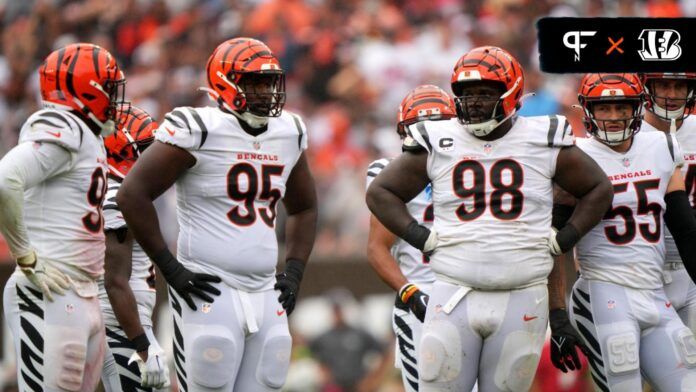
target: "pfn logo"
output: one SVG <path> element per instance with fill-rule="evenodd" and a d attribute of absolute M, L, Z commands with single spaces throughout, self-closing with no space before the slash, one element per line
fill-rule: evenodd
<path fill-rule="evenodd" d="M 581 43 L 581 37 L 590 37 L 595 35 L 597 31 L 570 31 L 565 34 L 563 38 L 563 42 L 566 47 L 575 51 L 574 61 L 580 61 L 580 51 L 588 45 L 585 43 Z"/>
<path fill-rule="evenodd" d="M 669 29 L 644 29 L 638 37 L 642 42 L 643 49 L 638 51 L 643 61 L 671 61 L 676 60 L 680 57 L 682 52 L 681 48 L 678 44 L 680 40 L 680 35 L 677 31 Z"/>

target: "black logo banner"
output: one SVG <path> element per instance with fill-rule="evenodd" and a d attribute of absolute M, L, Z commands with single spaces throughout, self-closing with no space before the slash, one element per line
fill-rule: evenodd
<path fill-rule="evenodd" d="M 696 18 L 559 18 L 545 17 L 537 21 L 540 63 L 542 71 L 550 73 L 646 72 L 696 72 Z"/>

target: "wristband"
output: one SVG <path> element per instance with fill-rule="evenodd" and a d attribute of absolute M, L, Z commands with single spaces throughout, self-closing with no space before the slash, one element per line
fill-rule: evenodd
<path fill-rule="evenodd" d="M 145 333 L 142 333 L 142 334 L 136 337 L 131 340 L 132 345 L 135 347 L 136 352 L 142 352 L 147 351 L 150 345 L 149 339 L 147 337 Z"/>
<path fill-rule="evenodd" d="M 554 203 L 552 209 L 552 226 L 558 230 L 564 227 L 573 214 L 575 207 L 567 205 L 559 204 Z"/>
<path fill-rule="evenodd" d="M 572 249 L 575 245 L 581 238 L 576 228 L 572 224 L 568 223 L 559 231 L 556 236 L 556 240 L 562 252 L 565 253 Z"/>
<path fill-rule="evenodd" d="M 410 298 L 413 294 L 419 290 L 418 287 L 411 283 L 407 283 L 404 287 L 401 288 L 400 292 L 400 296 L 401 300 L 403 303 L 407 303 Z"/>
<path fill-rule="evenodd" d="M 407 243 L 419 250 L 423 250 L 431 231 L 427 228 L 418 224 L 417 221 L 413 220 L 408 225 L 405 232 L 402 237 Z"/>

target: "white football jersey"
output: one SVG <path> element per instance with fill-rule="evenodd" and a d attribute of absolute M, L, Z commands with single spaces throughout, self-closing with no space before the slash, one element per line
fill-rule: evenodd
<path fill-rule="evenodd" d="M 244 132 L 235 116 L 212 107 L 193 108 L 180 107 L 167 114 L 156 133 L 156 139 L 185 149 L 196 158 L 196 164 L 177 180 L 177 213 L 180 230 L 178 238 L 178 259 L 190 270 L 218 275 L 227 285 L 247 291 L 259 291 L 271 288 L 275 281 L 275 269 L 278 259 L 278 247 L 275 229 L 276 207 L 285 194 L 286 182 L 301 154 L 307 147 L 306 129 L 300 117 L 287 111 L 277 118 L 270 118 L 267 130 L 256 137 Z"/>
<path fill-rule="evenodd" d="M 676 137 L 682 152 L 685 163 L 681 169 L 685 182 L 686 192 L 692 207 L 696 209 L 696 117 L 692 115 L 686 118 L 676 133 Z M 665 236 L 666 258 L 666 262 L 682 262 L 673 238 L 665 226 Z M 662 132 L 657 129 L 645 121 L 642 121 L 641 131 L 646 132 Z"/>
<path fill-rule="evenodd" d="M 573 145 L 573 137 L 568 123 L 562 115 L 538 117 L 518 117 L 511 129 L 504 137 L 491 141 L 482 140 L 472 135 L 455 119 L 447 121 L 426 121 L 409 127 L 410 136 L 428 151 L 427 172 L 431 180 L 435 218 L 433 226 L 439 237 L 438 247 L 431 257 L 430 265 L 438 278 L 453 283 L 485 290 L 521 288 L 545 282 L 553 263 L 547 243 L 550 228 L 553 198 L 552 183 L 560 148 Z"/>
<path fill-rule="evenodd" d="M 417 284 L 428 284 L 434 282 L 435 277 L 429 265 L 429 259 L 423 253 L 406 242 L 398 236 L 391 249 L 391 254 L 397 262 L 402 273 L 409 282 Z M 434 219 L 432 199 L 432 188 L 429 183 L 426 188 L 406 205 L 409 212 L 420 225 L 430 228 Z M 367 188 L 372 181 L 391 160 L 386 159 L 380 159 L 373 162 L 368 166 L 367 177 Z"/>
<path fill-rule="evenodd" d="M 670 178 L 681 161 L 681 152 L 675 138 L 663 132 L 640 132 L 634 135 L 632 147 L 625 153 L 616 152 L 595 138 L 578 139 L 577 144 L 581 149 L 595 160 L 608 176 L 614 187 L 614 196 L 612 207 L 598 224 L 577 243 L 577 257 L 579 261 L 581 274 L 585 279 L 599 280 L 637 289 L 656 289 L 663 286 L 662 273 L 665 257 L 663 213 L 665 209 L 664 197 Z"/>
<path fill-rule="evenodd" d="M 131 276 L 129 280 L 129 284 L 132 290 L 136 295 L 136 300 L 139 310 L 150 307 L 148 296 L 139 296 L 136 292 L 155 292 L 155 274 L 154 265 L 144 251 L 136 241 L 134 241 L 132 252 L 132 263 Z M 107 182 L 108 186 L 103 208 L 104 224 L 104 230 L 116 230 L 128 227 L 116 202 L 116 196 L 121 184 L 121 183 L 113 178 L 109 177 Z M 105 320 L 115 320 L 109 299 L 103 284 L 103 278 L 99 282 L 99 297 L 102 310 Z M 141 301 L 147 303 L 141 303 L 140 299 L 144 299 L 148 299 Z"/>
<path fill-rule="evenodd" d="M 95 135 L 81 119 L 67 111 L 52 109 L 42 109 L 31 115 L 22 126 L 18 142 L 56 143 L 71 152 L 72 161 L 58 174 L 25 191 L 24 217 L 31 243 L 39 256 L 51 261 L 53 265 L 65 273 L 77 279 L 96 279 L 103 275 L 104 245 L 102 206 L 106 191 L 106 175 L 107 171 L 106 154 L 101 137 Z"/>

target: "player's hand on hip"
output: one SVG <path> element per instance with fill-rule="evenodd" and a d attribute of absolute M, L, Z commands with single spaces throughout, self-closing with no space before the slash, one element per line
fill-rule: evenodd
<path fill-rule="evenodd" d="M 580 358 L 577 352 L 577 347 L 584 353 L 586 350 L 578 334 L 571 324 L 566 309 L 553 309 L 549 315 L 549 319 L 551 330 L 551 360 L 554 366 L 565 373 L 569 370 L 578 370 L 582 368 Z"/>
<path fill-rule="evenodd" d="M 550 230 L 549 236 L 547 242 L 548 247 L 550 252 L 553 256 L 559 256 L 563 253 L 558 242 L 556 238 L 558 232 L 553 226 Z"/>
<path fill-rule="evenodd" d="M 150 345 L 147 351 L 146 359 L 143 359 L 139 353 L 135 352 L 131 357 L 127 365 L 129 365 L 134 362 L 137 363 L 141 376 L 141 386 L 145 388 L 164 388 L 169 387 L 170 383 L 169 371 L 166 358 L 163 350 L 154 347 Z"/>
<path fill-rule="evenodd" d="M 221 294 L 220 290 L 213 286 L 211 283 L 217 283 L 221 282 L 220 277 L 214 275 L 202 273 L 195 273 L 185 268 L 171 253 L 167 248 L 156 256 L 153 260 L 159 267 L 166 281 L 188 305 L 193 311 L 198 310 L 192 297 L 195 296 L 209 303 L 215 302 L 211 295 L 217 296 Z"/>
<path fill-rule="evenodd" d="M 31 283 L 38 287 L 49 301 L 53 301 L 53 297 L 52 292 L 60 295 L 64 295 L 66 290 L 70 288 L 70 283 L 66 275 L 57 269 L 36 256 L 36 254 L 33 250 L 30 254 L 18 258 L 17 263 L 20 269 Z"/>
<path fill-rule="evenodd" d="M 402 302 L 407 305 L 413 314 L 422 322 L 424 322 L 429 296 L 423 292 L 415 285 L 411 283 L 408 283 L 399 290 L 399 297 Z"/>
<path fill-rule="evenodd" d="M 291 314 L 295 307 L 304 270 L 304 264 L 302 261 L 293 259 L 287 259 L 285 270 L 281 273 L 276 275 L 277 282 L 274 286 L 274 289 L 279 290 L 280 294 L 278 298 L 279 302 L 286 311 L 288 316 Z"/>

